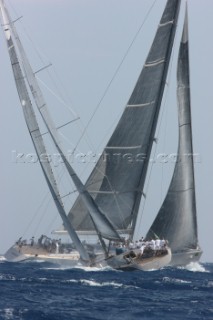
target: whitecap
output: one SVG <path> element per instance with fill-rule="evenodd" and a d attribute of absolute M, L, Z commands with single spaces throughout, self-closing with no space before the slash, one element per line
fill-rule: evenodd
<path fill-rule="evenodd" d="M 205 267 L 198 262 L 192 262 L 186 266 L 185 269 L 189 271 L 196 272 L 210 272 L 206 270 Z"/>
<path fill-rule="evenodd" d="M 14 314 L 13 316 L 14 309 L 12 308 L 5 308 L 4 311 L 4 319 L 14 319 Z"/>
<path fill-rule="evenodd" d="M 83 280 L 80 280 L 81 283 L 89 286 L 95 286 L 99 287 L 106 286 L 121 287 L 124 285 L 122 284 L 121 284 L 114 282 L 97 282 L 93 280 L 81 279 Z"/>
<path fill-rule="evenodd" d="M 125 285 L 121 283 L 113 282 L 115 281 L 107 282 L 98 282 L 92 279 L 91 280 L 85 279 L 75 280 L 77 279 L 67 279 L 69 280 L 64 280 L 61 282 L 66 283 L 77 283 L 88 286 L 95 287 L 105 287 L 109 286 L 117 288 L 123 287 L 124 288 L 130 288 L 139 289 L 139 287 L 130 285 Z"/>
<path fill-rule="evenodd" d="M 210 288 L 213 287 L 213 281 L 208 281 L 207 286 L 208 287 Z"/>
<path fill-rule="evenodd" d="M 64 267 L 58 266 L 59 267 L 55 266 L 57 267 L 48 267 L 38 268 L 41 270 L 60 270 L 62 271 L 72 269 L 74 268 L 69 266 L 68 267 Z"/>
<path fill-rule="evenodd" d="M 163 282 L 171 283 L 184 284 L 190 284 L 191 282 L 192 281 L 188 281 L 180 279 L 165 277 L 163 278 Z"/>

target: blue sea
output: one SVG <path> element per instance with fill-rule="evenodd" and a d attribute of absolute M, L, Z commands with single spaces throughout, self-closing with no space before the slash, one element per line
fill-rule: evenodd
<path fill-rule="evenodd" d="M 140 271 L 132 272 L 115 271 L 108 269 L 99 270 L 86 268 L 82 269 L 65 269 L 42 262 L 24 263 L 10 263 L 0 260 L 0 319 L 15 319 L 40 320 L 44 319 L 55 320 L 77 319 L 82 320 L 107 320 L 156 319 L 167 319 L 171 320 L 188 319 L 213 319 L 213 264 L 193 264 L 185 268 L 165 268 L 161 270 L 145 272 Z"/>

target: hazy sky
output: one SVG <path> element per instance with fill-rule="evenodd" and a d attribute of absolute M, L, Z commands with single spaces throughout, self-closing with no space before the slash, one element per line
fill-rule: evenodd
<path fill-rule="evenodd" d="M 50 63 L 54 64 L 50 69 L 57 80 L 59 90 L 52 86 L 51 90 L 55 93 L 62 92 L 68 106 L 74 110 L 76 115 L 66 112 L 56 99 L 49 95 L 44 87 L 51 110 L 58 126 L 64 122 L 80 116 L 82 121 L 77 124 L 86 124 L 99 102 L 135 35 L 144 21 L 148 11 L 154 1 L 150 0 L 11 0 L 6 2 L 13 18 L 23 16 L 17 27 L 35 71 Z M 20 153 L 28 154 L 34 152 L 24 119 L 15 87 L 3 33 L 1 31 L 0 36 L 1 69 L 0 78 L 1 114 L 0 119 L 0 141 L 1 149 L 0 192 L 1 196 L 0 209 L 0 252 L 4 253 L 19 236 L 38 236 L 42 233 L 48 233 L 53 229 L 60 226 L 61 222 L 50 196 L 39 165 L 34 163 L 23 163 L 16 157 Z M 213 113 L 212 109 L 213 93 L 212 85 L 213 81 L 213 44 L 212 40 L 213 22 L 213 0 L 188 0 L 190 45 L 191 91 L 194 151 L 198 156 L 195 168 L 199 241 L 203 251 L 202 261 L 213 261 L 213 253 L 212 249 L 213 237 L 212 227 L 213 223 L 213 167 L 212 163 L 213 153 L 212 141 L 213 133 Z M 115 125 L 131 93 L 147 54 L 166 1 L 157 0 L 155 5 L 106 95 L 88 129 L 88 146 L 79 146 L 79 151 L 95 151 L 99 145 L 104 146 L 111 134 L 109 128 Z M 182 30 L 185 1 L 182 1 L 175 51 L 173 58 L 160 130 L 157 153 L 175 153 L 177 149 L 177 111 L 175 87 L 177 50 Z M 147 201 L 144 207 L 142 232 L 144 235 L 162 203 L 172 172 L 173 163 L 162 164 L 158 161 L 153 166 Z M 73 145 L 79 136 L 75 126 L 66 128 L 65 133 Z M 85 179 L 92 165 L 82 174 L 84 164 L 74 163 L 75 168 L 81 173 L 81 179 Z M 42 72 L 37 75 L 48 86 L 46 77 Z M 34 53 L 36 48 L 42 60 Z M 71 206 L 68 199 L 67 207 Z"/>

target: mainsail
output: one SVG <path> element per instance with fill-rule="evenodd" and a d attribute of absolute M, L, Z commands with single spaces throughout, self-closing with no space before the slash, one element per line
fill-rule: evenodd
<path fill-rule="evenodd" d="M 22 107 L 26 123 L 34 146 L 44 175 L 53 198 L 62 220 L 80 255 L 83 260 L 89 261 L 89 256 L 82 244 L 66 215 L 56 182 L 46 150 L 33 108 L 28 91 L 25 81 L 25 77 L 23 73 L 12 37 L 11 27 L 12 23 L 9 18 L 7 11 L 2 0 L 0 0 L 2 18 L 7 45 L 10 58 L 15 81 L 19 97 Z"/>
<path fill-rule="evenodd" d="M 173 177 L 163 204 L 146 237 L 147 239 L 155 237 L 164 238 L 168 240 L 173 253 L 180 250 L 197 248 L 198 244 L 196 209 L 195 186 L 194 176 L 193 153 L 191 119 L 190 90 L 189 59 L 188 30 L 188 24 L 187 11 L 185 20 L 182 38 L 180 46 L 178 61 L 177 78 L 178 85 L 177 86 L 178 107 L 179 125 L 179 142 L 177 160 L 174 171 Z"/>
<path fill-rule="evenodd" d="M 131 224 L 131 233 L 134 232 L 135 225 L 139 208 L 140 202 L 144 187 L 148 164 L 154 138 L 159 112 L 164 90 L 171 53 L 173 45 L 180 4 L 180 0 L 168 0 L 159 25 L 151 48 L 141 73 L 134 89 L 121 118 L 116 128 L 104 150 L 103 153 L 88 179 L 86 183 L 86 187 L 100 209 L 109 219 L 117 230 L 127 230 Z M 77 230 L 93 230 L 93 224 L 89 215 L 83 204 L 82 199 L 78 197 L 69 214 L 69 218 L 71 222 Z"/>

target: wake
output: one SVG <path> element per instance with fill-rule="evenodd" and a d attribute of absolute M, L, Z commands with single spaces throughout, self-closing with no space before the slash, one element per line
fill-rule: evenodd
<path fill-rule="evenodd" d="M 201 263 L 197 262 L 193 262 L 189 263 L 187 266 L 183 267 L 179 267 L 182 269 L 185 269 L 189 271 L 196 272 L 209 272 L 209 271 L 205 269 L 205 268 Z"/>

